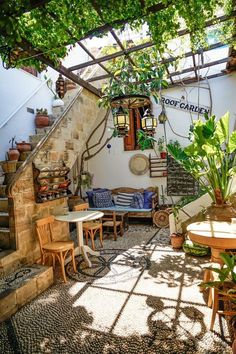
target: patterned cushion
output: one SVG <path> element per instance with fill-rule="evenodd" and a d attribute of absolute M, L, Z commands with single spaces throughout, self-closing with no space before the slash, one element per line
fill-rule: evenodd
<path fill-rule="evenodd" d="M 116 205 L 122 207 L 127 207 L 127 209 L 130 205 L 133 199 L 133 195 L 135 194 L 131 193 L 118 193 L 118 196 L 116 201 Z"/>
<path fill-rule="evenodd" d="M 99 192 L 94 192 L 93 199 L 94 206 L 97 208 L 102 208 L 114 206 L 113 205 L 111 193 L 110 191 L 105 191 L 101 192 L 101 191 Z"/>
<path fill-rule="evenodd" d="M 138 193 L 134 193 L 133 199 L 130 205 L 131 208 L 142 209 L 144 204 L 144 197 L 143 193 L 137 192 Z"/>
<path fill-rule="evenodd" d="M 144 191 L 144 203 L 143 208 L 147 209 L 152 208 L 152 198 L 155 193 L 151 191 Z"/>
<path fill-rule="evenodd" d="M 98 193 L 106 191 L 109 189 L 95 188 L 94 189 L 90 191 L 86 191 L 86 193 L 88 197 L 89 207 L 95 207 L 93 200 L 94 192 L 96 191 L 97 193 L 100 192 Z"/>

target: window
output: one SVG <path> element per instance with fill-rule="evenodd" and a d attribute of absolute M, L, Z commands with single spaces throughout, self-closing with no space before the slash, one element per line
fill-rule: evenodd
<path fill-rule="evenodd" d="M 144 113 L 147 108 L 150 108 L 150 106 L 145 106 L 136 109 L 132 109 L 129 111 L 130 127 L 128 134 L 129 135 L 124 138 L 124 150 L 126 151 L 139 150 L 140 148 L 138 144 L 137 137 L 137 131 L 141 129 L 141 119 Z"/>

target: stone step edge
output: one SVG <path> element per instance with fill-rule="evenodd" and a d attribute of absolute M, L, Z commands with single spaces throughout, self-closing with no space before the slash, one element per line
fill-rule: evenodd
<path fill-rule="evenodd" d="M 7 212 L 1 212 L 0 210 L 0 217 L 3 216 L 9 216 L 9 213 Z"/>
<path fill-rule="evenodd" d="M 5 291 L 4 293 L 0 294 L 0 323 L 6 320 L 14 314 L 19 309 L 27 303 L 35 298 L 48 288 L 53 284 L 53 267 L 39 266 L 43 269 L 32 276 L 27 278 L 22 281 L 21 286 L 10 289 Z M 23 268 L 28 268 L 26 267 L 21 267 L 18 271 Z"/>

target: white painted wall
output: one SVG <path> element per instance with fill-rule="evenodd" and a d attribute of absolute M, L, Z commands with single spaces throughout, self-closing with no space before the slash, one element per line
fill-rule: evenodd
<path fill-rule="evenodd" d="M 35 113 L 37 108 L 46 108 L 50 114 L 52 111 L 52 106 L 53 96 L 52 92 L 48 89 L 44 76 L 46 74 L 47 78 L 51 78 L 54 83 L 57 79 L 59 73 L 48 67 L 46 72 L 41 73 L 38 78 L 20 69 L 4 69 L 0 60 L 0 98 L 1 102 L 0 109 L 0 160 L 4 160 L 6 151 L 10 148 L 9 140 L 15 136 L 17 141 L 23 140 L 28 141 L 29 135 L 35 134 L 35 123 L 34 125 L 35 114 L 29 113 L 27 111 L 27 107 L 32 108 Z M 69 66 L 88 60 L 88 56 L 80 47 L 76 46 L 65 59 L 63 63 L 64 65 Z"/>
<path fill-rule="evenodd" d="M 154 156 L 153 150 L 137 151 L 124 151 L 122 138 L 113 138 L 110 142 L 111 146 L 110 152 L 106 147 L 97 155 L 90 160 L 87 165 L 89 171 L 94 174 L 93 187 L 105 187 L 109 188 L 124 187 L 132 187 L 137 188 L 139 187 L 158 186 L 161 191 L 161 186 L 166 187 L 166 177 L 150 178 L 148 171 L 145 175 L 139 176 L 133 175 L 129 169 L 129 161 L 132 156 L 138 153 L 142 153 L 148 156 L 151 152 Z M 219 117 L 227 111 L 231 113 L 231 129 L 235 129 L 236 109 L 235 88 L 236 90 L 236 74 L 233 74 L 210 80 L 209 84 L 211 88 L 213 108 L 213 113 Z M 166 131 L 167 139 L 178 139 L 183 146 L 188 145 L 190 141 L 185 138 L 176 136 L 174 132 L 183 136 L 187 137 L 191 122 L 191 118 L 190 114 L 184 111 L 171 108 L 166 108 L 167 116 L 173 130 L 166 123 Z M 183 87 L 177 87 L 163 91 L 163 95 L 168 95 L 179 99 L 183 96 L 191 102 L 198 104 L 198 90 L 199 92 L 199 103 L 208 106 L 210 105 L 210 100 L 209 91 L 203 88 L 199 89 L 196 87 L 187 86 Z M 159 124 L 155 136 L 157 139 L 164 135 L 164 126 Z M 153 104 L 153 113 L 158 116 L 161 109 L 159 105 Z M 112 116 L 110 116 L 108 125 L 113 128 Z M 104 139 L 112 134 L 107 129 Z M 201 82 L 200 87 L 208 87 L 207 83 Z M 96 135 L 97 139 L 101 134 L 101 127 Z M 192 119 L 198 119 L 197 114 L 192 114 Z M 96 142 L 96 138 L 93 138 L 90 143 L 93 144 Z"/>

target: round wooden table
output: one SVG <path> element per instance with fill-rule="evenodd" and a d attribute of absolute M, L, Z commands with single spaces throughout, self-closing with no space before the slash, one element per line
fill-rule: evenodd
<path fill-rule="evenodd" d="M 236 249 L 236 232 L 235 228 L 231 224 L 227 222 L 211 221 L 205 221 L 201 222 L 198 222 L 188 225 L 187 229 L 189 238 L 194 242 L 211 247 L 211 261 L 216 262 L 222 264 L 222 261 L 220 257 L 220 253 L 228 249 Z"/>
<path fill-rule="evenodd" d="M 92 266 L 87 254 L 88 253 L 95 256 L 99 256 L 101 254 L 97 251 L 94 251 L 89 247 L 83 243 L 83 227 L 82 225 L 83 221 L 89 221 L 97 219 L 103 217 L 104 213 L 99 211 L 72 211 L 65 215 L 59 215 L 55 216 L 55 219 L 59 221 L 70 222 L 76 222 L 77 232 L 78 246 L 75 250 L 75 254 L 82 254 L 86 263 L 87 263 L 90 268 Z"/>

